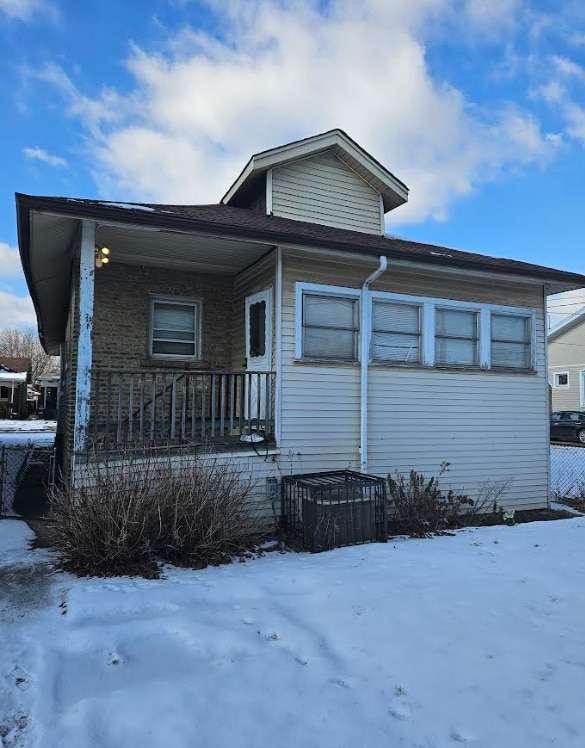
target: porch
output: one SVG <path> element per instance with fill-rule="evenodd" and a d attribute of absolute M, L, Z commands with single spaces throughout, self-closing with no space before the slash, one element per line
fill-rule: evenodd
<path fill-rule="evenodd" d="M 86 446 L 88 454 L 100 454 L 130 449 L 180 448 L 244 449 L 264 449 L 275 444 L 275 372 L 176 370 L 115 370 L 98 368 L 92 372 L 92 384 Z"/>

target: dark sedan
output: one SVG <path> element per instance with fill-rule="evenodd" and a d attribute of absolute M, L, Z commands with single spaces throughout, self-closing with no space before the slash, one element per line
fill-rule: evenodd
<path fill-rule="evenodd" d="M 550 437 L 551 441 L 566 441 L 577 442 L 585 445 L 585 412 L 579 411 L 561 411 L 550 414 Z"/>

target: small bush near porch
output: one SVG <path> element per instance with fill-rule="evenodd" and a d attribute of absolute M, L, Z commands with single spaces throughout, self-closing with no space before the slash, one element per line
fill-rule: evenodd
<path fill-rule="evenodd" d="M 96 458 L 88 461 L 75 485 L 55 489 L 51 496 L 50 523 L 55 546 L 63 553 L 66 567 L 76 571 L 91 573 L 143 573 L 155 568 L 152 560 L 155 555 L 187 565 L 203 566 L 228 560 L 258 539 L 263 532 L 258 503 L 254 497 L 255 483 L 229 462 L 220 461 L 213 455 L 182 455 L 127 452 L 114 460 L 101 462 Z"/>

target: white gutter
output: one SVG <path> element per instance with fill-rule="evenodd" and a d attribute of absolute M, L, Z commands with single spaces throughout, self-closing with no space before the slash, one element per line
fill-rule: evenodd
<path fill-rule="evenodd" d="M 360 356 L 361 370 L 360 393 L 360 442 L 361 472 L 367 473 L 368 469 L 368 373 L 370 353 L 371 331 L 371 305 L 368 291 L 370 286 L 387 268 L 388 263 L 386 256 L 379 256 L 379 267 L 363 282 L 360 299 Z"/>

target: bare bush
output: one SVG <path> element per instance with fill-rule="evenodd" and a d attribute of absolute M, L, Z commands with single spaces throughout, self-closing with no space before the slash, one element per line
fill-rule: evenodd
<path fill-rule="evenodd" d="M 463 507 L 474 505 L 470 498 L 451 489 L 445 493 L 441 489 L 439 480 L 449 468 L 449 463 L 441 463 L 438 476 L 428 478 L 412 469 L 407 477 L 396 471 L 394 476 L 388 475 L 390 506 L 394 513 L 393 523 L 397 532 L 416 537 L 425 537 L 454 527 Z"/>
<path fill-rule="evenodd" d="M 65 486 L 52 490 L 50 520 L 55 544 L 71 567 L 95 570 L 122 570 L 150 560 L 156 553 L 173 560 L 203 564 L 223 560 L 259 537 L 262 529 L 258 505 L 253 499 L 254 483 L 229 463 L 221 462 L 213 456 L 141 453 L 129 452 L 103 463 L 96 454 L 84 465 L 74 486 Z"/>
<path fill-rule="evenodd" d="M 477 498 L 464 508 L 462 516 L 463 524 L 470 525 L 477 521 L 479 515 L 490 513 L 497 514 L 502 514 L 502 508 L 499 503 L 501 497 L 505 494 L 512 484 L 514 480 L 511 475 L 501 480 L 495 480 L 487 479 L 480 484 L 478 489 Z"/>

